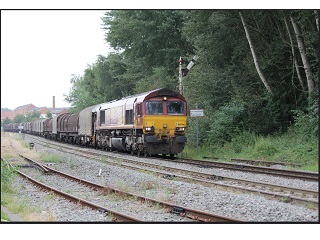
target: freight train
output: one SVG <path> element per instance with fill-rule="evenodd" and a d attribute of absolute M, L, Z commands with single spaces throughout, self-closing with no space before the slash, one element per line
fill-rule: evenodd
<path fill-rule="evenodd" d="M 4 131 L 22 132 L 42 136 L 46 138 L 68 143 L 94 147 L 109 151 L 115 150 L 129 152 L 133 155 L 134 154 L 145 156 L 161 154 L 173 156 L 183 151 L 187 139 L 185 135 L 187 124 L 187 103 L 184 97 L 180 94 L 176 92 L 165 88 L 162 88 L 127 97 L 117 100 L 88 107 L 77 113 L 66 113 L 47 119 L 38 119 L 31 122 L 27 122 L 19 124 L 5 124 Z"/>

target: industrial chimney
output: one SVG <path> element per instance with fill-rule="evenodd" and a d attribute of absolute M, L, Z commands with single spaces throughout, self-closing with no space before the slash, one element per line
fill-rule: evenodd
<path fill-rule="evenodd" d="M 53 96 L 53 100 L 52 105 L 53 110 L 55 110 L 55 96 Z"/>

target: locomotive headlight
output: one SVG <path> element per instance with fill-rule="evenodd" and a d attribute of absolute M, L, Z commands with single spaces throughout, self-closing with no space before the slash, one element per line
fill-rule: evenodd
<path fill-rule="evenodd" d="M 175 130 L 175 134 L 177 135 L 181 135 L 185 134 L 185 127 L 176 127 Z"/>
<path fill-rule="evenodd" d="M 147 132 L 154 132 L 154 127 L 152 126 L 150 127 L 146 127 L 145 130 Z"/>

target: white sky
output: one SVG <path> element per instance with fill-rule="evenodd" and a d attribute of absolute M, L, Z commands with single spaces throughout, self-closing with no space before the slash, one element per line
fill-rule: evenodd
<path fill-rule="evenodd" d="M 1 107 L 13 109 L 19 106 L 31 103 L 38 107 L 52 107 L 52 96 L 55 96 L 56 107 L 69 107 L 70 103 L 64 102 L 63 94 L 68 94 L 71 87 L 70 81 L 72 74 L 82 75 L 86 67 L 94 63 L 98 55 L 107 56 L 109 49 L 104 39 L 104 32 L 101 28 L 101 20 L 106 10 L 1 10 Z M 113 1 L 107 4 L 103 1 L 65 1 L 55 0 L 62 8 L 75 8 L 79 9 L 89 7 L 113 9 L 152 8 L 184 8 L 202 9 L 207 8 L 229 8 L 234 9 L 251 6 L 255 7 L 251 0 L 245 0 L 246 5 L 241 1 L 236 1 L 231 4 L 233 0 L 226 0 L 222 6 L 213 1 L 202 1 L 183 1 L 183 5 L 180 1 L 163 0 L 159 2 L 131 1 Z M 46 1 L 38 1 L 34 0 L 26 1 L 19 0 L 9 1 L 4 0 L 0 4 L 1 9 L 33 8 L 47 9 L 51 7 Z M 300 7 L 285 1 L 276 2 L 280 3 L 271 8 L 281 9 L 285 6 Z M 306 0 L 303 6 L 308 7 L 313 1 Z M 54 9 L 60 7 L 52 6 Z"/>
<path fill-rule="evenodd" d="M 56 107 L 67 107 L 71 105 L 64 101 L 63 93 L 68 94 L 71 87 L 70 81 L 72 74 L 83 75 L 85 68 L 95 62 L 98 55 L 108 56 L 108 46 L 105 42 L 101 19 L 106 11 L 102 10 L 10 10 L 6 11 L 1 11 L 1 108 L 6 108 L 13 109 L 19 106 L 31 103 L 38 107 L 52 107 L 52 96 L 55 96 Z"/>

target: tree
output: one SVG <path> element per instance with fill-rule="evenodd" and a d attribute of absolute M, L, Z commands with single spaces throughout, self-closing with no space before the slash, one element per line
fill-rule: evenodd
<path fill-rule="evenodd" d="M 198 10 L 113 10 L 106 13 L 103 22 L 107 41 L 114 49 L 107 57 L 99 56 L 93 64 L 88 65 L 83 74 L 72 78 L 72 88 L 66 100 L 71 103 L 74 111 L 78 111 L 88 106 L 160 87 L 167 87 L 177 91 L 179 59 L 180 55 L 187 64 L 195 54 L 200 57 L 196 65 L 184 79 L 184 94 L 191 109 L 197 105 L 207 113 L 201 122 L 203 126 L 202 141 L 215 142 L 209 132 L 222 133 L 224 119 L 228 116 L 228 138 L 223 140 L 230 140 L 231 135 L 244 130 L 260 134 L 268 134 L 276 132 L 283 132 L 295 121 L 292 110 L 307 111 L 309 102 L 308 93 L 303 88 L 313 89 L 314 95 L 317 96 L 318 55 L 316 50 L 318 45 L 317 30 L 318 24 L 312 10 L 240 10 Z M 314 86 L 312 88 L 312 81 L 307 81 L 308 72 L 302 71 L 303 60 L 298 53 L 297 41 L 294 37 L 293 25 L 289 21 L 290 15 L 300 28 Z M 189 119 L 190 127 L 188 131 L 192 136 L 193 120 Z M 218 117 L 220 117 L 221 129 L 218 129 Z"/>
<path fill-rule="evenodd" d="M 14 118 L 12 122 L 15 123 L 21 123 L 25 121 L 25 116 L 22 114 L 17 114 Z"/>
<path fill-rule="evenodd" d="M 106 31 L 106 40 L 121 56 L 127 68 L 125 76 L 129 76 L 131 80 L 136 86 L 136 90 L 144 88 L 145 80 L 147 77 L 158 75 L 160 68 L 162 73 L 169 77 L 177 76 L 177 72 L 178 61 L 180 56 L 186 56 L 193 53 L 193 49 L 191 45 L 182 34 L 182 29 L 183 19 L 180 11 L 170 10 L 114 10 L 106 13 L 104 20 L 104 28 Z"/>
<path fill-rule="evenodd" d="M 26 114 L 25 121 L 26 122 L 30 122 L 36 119 L 40 118 L 40 112 L 38 111 L 31 111 L 33 112 L 29 112 Z"/>
<path fill-rule="evenodd" d="M 304 68 L 307 79 L 307 84 L 308 88 L 309 96 L 312 96 L 314 92 L 315 88 L 315 85 L 311 70 L 311 68 L 308 56 L 306 53 L 306 48 L 303 33 L 302 33 L 300 24 L 294 19 L 292 15 L 291 14 L 290 19 L 291 21 L 293 26 L 297 41 Z"/>
<path fill-rule="evenodd" d="M 303 90 L 305 89 L 305 88 L 302 77 L 299 70 L 299 66 L 295 52 L 293 41 L 291 34 L 291 33 L 288 22 L 286 16 L 284 16 L 284 20 L 288 35 L 290 43 L 290 46 L 292 51 L 292 55 L 294 66 L 296 70 L 297 75 L 299 80 L 299 82 Z"/>
<path fill-rule="evenodd" d="M 250 48 L 256 69 L 260 77 L 260 78 L 268 92 L 271 94 L 272 94 L 272 91 L 270 86 L 268 82 L 260 68 L 260 64 L 254 47 L 250 36 L 250 33 L 247 26 L 242 14 L 240 10 L 239 13 L 246 35 Z"/>
<path fill-rule="evenodd" d="M 9 118 L 10 117 L 6 117 L 5 119 L 1 121 L 1 126 L 5 126 L 3 125 L 8 124 L 12 122 Z"/>
<path fill-rule="evenodd" d="M 49 110 L 46 114 L 46 118 L 51 118 L 52 116 L 52 114 Z"/>

